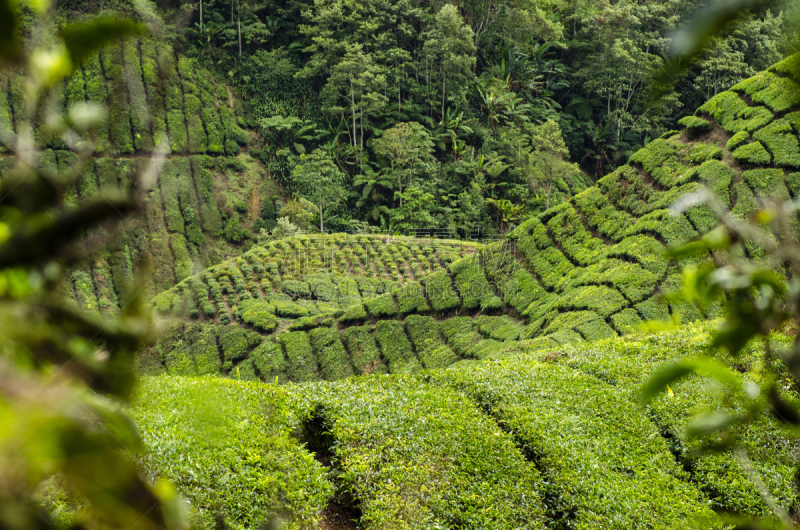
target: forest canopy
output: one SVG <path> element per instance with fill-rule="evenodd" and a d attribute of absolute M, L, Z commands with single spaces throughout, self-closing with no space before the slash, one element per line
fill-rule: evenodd
<path fill-rule="evenodd" d="M 162 0 L 157 5 L 167 12 L 181 50 L 220 72 L 241 90 L 264 140 L 254 152 L 291 194 L 297 190 L 292 171 L 302 155 L 319 149 L 343 172 L 345 196 L 326 209 L 329 230 L 362 229 L 367 225 L 394 230 L 407 226 L 404 216 L 396 211 L 408 186 L 412 194 L 433 196 L 419 213 L 435 227 L 456 228 L 462 237 L 479 230 L 490 233 L 506 230 L 523 218 L 562 201 L 624 163 L 632 153 L 669 130 L 709 98 L 764 69 L 796 49 L 795 21 L 800 15 L 798 4 L 776 0 L 764 2 L 716 36 L 677 83 L 654 87 L 653 77 L 668 64 L 673 34 L 697 12 L 699 4 L 693 0 L 646 1 L 526 0 L 436 2 L 368 0 L 353 3 L 340 0 L 206 0 L 190 3 Z M 425 131 L 404 147 L 431 153 L 402 165 L 386 148 L 387 138 L 405 123 Z"/>

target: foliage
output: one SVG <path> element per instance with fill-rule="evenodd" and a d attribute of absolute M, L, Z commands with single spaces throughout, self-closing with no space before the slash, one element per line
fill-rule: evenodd
<path fill-rule="evenodd" d="M 243 384 L 221 379 L 145 378 L 134 400 L 132 412 L 149 451 L 141 462 L 152 475 L 168 477 L 186 494 L 196 515 L 195 524 L 198 528 L 211 528 L 221 519 L 232 525 L 251 527 L 267 523 L 272 516 L 288 517 L 287 528 L 301 528 L 319 520 L 319 513 L 334 492 L 322 466 L 282 427 L 292 420 L 291 399 L 284 390 L 276 387 L 266 392 L 253 384 Z M 176 451 L 183 455 L 182 459 L 174 458 Z M 263 414 L 268 408 L 272 414 Z"/>
<path fill-rule="evenodd" d="M 70 270 L 81 260 L 102 249 L 105 237 L 87 240 L 86 233 L 109 233 L 138 207 L 135 195 L 120 191 L 82 198 L 72 193 L 94 148 L 95 126 L 103 120 L 104 107 L 75 98 L 68 106 L 50 110 L 51 128 L 45 133 L 37 119 L 38 109 L 58 92 L 56 87 L 87 58 L 107 43 L 112 49 L 122 38 L 145 30 L 129 19 L 88 17 L 56 31 L 47 2 L 25 8 L 4 0 L 0 5 L 3 21 L 0 55 L 5 80 L 9 61 L 17 61 L 13 130 L 3 123 L 0 139 L 10 153 L 3 165 L 0 261 L 0 310 L 2 314 L 2 383 L 0 387 L 0 420 L 4 425 L 0 439 L 3 456 L 0 475 L 4 487 L 0 497 L 0 525 L 17 528 L 70 527 L 183 527 L 184 519 L 175 490 L 165 481 L 155 486 L 141 476 L 129 456 L 142 454 L 144 446 L 123 408 L 135 386 L 134 356 L 147 339 L 152 328 L 139 296 L 123 292 L 123 312 L 101 318 L 69 302 L 63 295 L 71 281 Z M 44 153 L 41 141 L 58 138 L 75 152 L 56 163 Z"/>
<path fill-rule="evenodd" d="M 344 174 L 334 165 L 329 156 L 320 150 L 316 150 L 310 155 L 301 157 L 291 176 L 293 186 L 295 186 L 297 194 L 313 203 L 317 207 L 320 224 L 320 232 L 324 232 L 323 216 L 326 211 L 330 212 L 335 210 L 345 199 Z"/>

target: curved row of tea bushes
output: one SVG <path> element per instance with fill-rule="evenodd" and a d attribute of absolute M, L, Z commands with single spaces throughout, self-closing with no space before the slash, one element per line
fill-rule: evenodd
<path fill-rule="evenodd" d="M 701 376 L 695 376 L 673 385 L 671 396 L 661 396 L 648 407 L 648 417 L 673 443 L 673 450 L 682 464 L 690 469 L 692 480 L 712 501 L 714 509 L 762 516 L 770 514 L 757 490 L 734 455 L 729 452 L 714 453 L 700 452 L 700 440 L 687 440 L 685 433 L 689 420 L 694 414 L 707 410 L 726 409 L 720 389 Z M 562 346 L 553 362 L 575 369 L 609 383 L 608 393 L 619 396 L 634 405 L 638 400 L 638 389 L 660 365 L 686 357 L 715 353 L 710 347 L 713 323 L 706 322 L 684 326 L 674 331 Z M 777 422 L 763 418 L 759 422 L 738 432 L 739 442 L 748 452 L 755 468 L 771 493 L 788 512 L 794 513 L 800 506 L 795 479 L 799 470 L 795 457 L 797 439 L 780 428 Z M 758 371 L 763 349 L 754 344 L 740 357 L 732 362 L 742 370 L 744 380 L 757 384 L 761 382 Z M 538 357 L 551 357 L 551 350 L 542 350 Z M 779 341 L 787 342 L 786 338 L 775 337 Z"/>
<path fill-rule="evenodd" d="M 303 299 L 331 304 L 324 307 L 313 306 L 310 311 L 279 315 L 292 318 L 339 309 L 343 310 L 363 300 L 385 296 L 373 302 L 371 311 L 377 316 L 392 316 L 399 311 L 409 312 L 386 298 L 386 293 L 395 291 L 404 285 L 414 286 L 414 271 L 421 275 L 442 269 L 459 258 L 476 252 L 481 245 L 451 241 L 394 237 L 390 242 L 383 236 L 337 234 L 329 236 L 300 236 L 268 243 L 181 281 L 177 285 L 154 298 L 153 303 L 159 313 L 182 317 L 223 319 L 226 312 L 229 318 L 235 315 L 234 308 L 244 300 L 264 298 L 274 304 L 275 300 L 289 301 Z M 460 304 L 458 297 L 451 289 L 442 291 L 442 306 L 454 307 Z M 431 289 L 447 288 L 450 279 L 443 276 L 436 284 L 435 276 Z M 282 298 L 272 298 L 277 295 L 287 295 Z M 220 303 L 225 309 L 220 311 Z"/>
<path fill-rule="evenodd" d="M 322 422 L 321 430 L 329 433 L 337 486 L 350 494 L 361 512 L 360 525 L 365 528 L 420 528 L 509 529 L 546 527 L 542 491 L 542 479 L 534 466 L 526 461 L 509 436 L 479 410 L 473 401 L 450 389 L 428 385 L 421 379 L 409 375 L 355 379 L 337 383 L 317 383 L 293 388 L 292 392 L 306 399 L 310 416 Z"/>
<path fill-rule="evenodd" d="M 335 492 L 324 469 L 292 434 L 292 427 L 299 420 L 292 405 L 293 400 L 285 388 L 213 378 L 144 377 L 140 383 L 130 411 L 148 451 L 138 459 L 144 470 L 153 477 L 166 477 L 188 499 L 193 515 L 193 528 L 215 529 L 219 515 L 232 528 L 257 528 L 266 524 L 269 516 L 279 514 L 287 524 L 284 528 L 297 530 L 317 526 L 321 513 Z"/>
<path fill-rule="evenodd" d="M 510 433 L 521 450 L 535 462 L 548 484 L 549 509 L 564 518 L 568 528 L 654 528 L 681 527 L 703 528 L 716 527 L 711 521 L 714 515 L 702 494 L 688 482 L 688 475 L 676 464 L 665 441 L 636 405 L 619 397 L 608 384 L 568 367 L 511 358 L 506 360 L 480 363 L 435 373 L 431 377 L 439 384 L 456 388 L 475 400 Z"/>

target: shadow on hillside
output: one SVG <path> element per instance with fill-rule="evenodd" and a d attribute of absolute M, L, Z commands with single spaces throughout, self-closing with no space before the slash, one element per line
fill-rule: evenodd
<path fill-rule="evenodd" d="M 314 456 L 317 461 L 325 468 L 329 479 L 336 486 L 336 491 L 326 507 L 321 514 L 322 519 L 317 528 L 321 530 L 354 530 L 359 528 L 362 512 L 356 501 L 343 485 L 338 477 L 338 464 L 333 450 L 334 440 L 328 429 L 324 411 L 318 410 L 302 425 L 298 438 Z"/>

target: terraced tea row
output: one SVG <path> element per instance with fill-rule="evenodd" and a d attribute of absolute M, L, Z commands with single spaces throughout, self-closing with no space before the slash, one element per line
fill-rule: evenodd
<path fill-rule="evenodd" d="M 660 363 L 706 352 L 711 341 L 707 324 L 649 337 L 619 338 L 567 347 L 558 353 L 522 342 L 520 348 L 535 348 L 528 353 L 418 375 L 367 376 L 339 382 L 281 386 L 237 382 L 216 378 L 188 379 L 167 377 L 147 378 L 133 413 L 151 450 L 146 464 L 175 480 L 192 501 L 204 526 L 219 512 L 232 524 L 251 524 L 266 513 L 286 514 L 289 529 L 318 524 L 329 505 L 366 528 L 398 527 L 523 528 L 671 527 L 724 528 L 714 512 L 735 510 L 761 517 L 769 512 L 755 488 L 747 487 L 743 469 L 727 456 L 695 453 L 682 434 L 690 415 L 699 408 L 721 398 L 700 376 L 686 380 L 646 410 L 636 405 L 638 386 Z M 782 435 L 773 420 L 741 432 L 742 441 L 769 490 L 788 511 L 797 507 L 791 484 L 797 470 L 791 457 L 793 442 Z M 310 350 L 329 347 L 330 328 L 317 328 L 308 338 Z M 759 383 L 758 372 L 749 371 L 760 350 L 752 349 L 742 361 L 743 379 Z M 298 473 L 284 473 L 289 459 L 298 459 Z M 223 479 L 234 468 L 244 481 Z M 252 424 L 262 433 L 252 438 L 244 433 Z M 298 332 L 283 334 L 281 341 L 291 342 Z M 259 476 L 264 489 L 246 478 Z"/>
<path fill-rule="evenodd" d="M 67 209 L 108 190 L 130 190 L 147 169 L 155 151 L 167 154 L 159 179 L 141 192 L 144 204 L 144 216 L 126 226 L 124 233 L 113 241 L 109 252 L 74 270 L 67 292 L 84 309 L 113 313 L 124 302 L 127 289 L 143 260 L 150 261 L 150 272 L 142 277 L 149 294 L 155 294 L 219 260 L 239 254 L 242 241 L 260 228 L 263 213 L 276 217 L 271 198 L 281 193 L 262 166 L 246 153 L 251 135 L 243 108 L 225 83 L 216 81 L 213 75 L 190 58 L 176 54 L 169 45 L 144 39 L 126 41 L 90 56 L 56 93 L 53 104 L 63 108 L 88 101 L 102 104 L 110 113 L 97 132 L 94 158 L 90 158 L 64 200 Z M 46 124 L 36 123 L 35 132 L 37 143 L 45 149 L 41 167 L 45 174 L 66 173 L 76 164 L 79 145 L 72 145 L 70 138 L 48 137 Z M 19 126 L 24 81 L 20 76 L 7 74 L 0 81 L 0 128 L 14 129 Z M 9 171 L 12 158 L 0 156 L 0 172 Z M 102 237 L 102 231 L 88 237 Z"/>
<path fill-rule="evenodd" d="M 184 280 L 154 299 L 154 305 L 161 313 L 228 323 L 241 304 L 251 300 L 263 299 L 269 304 L 260 306 L 280 317 L 293 318 L 344 309 L 365 299 L 387 292 L 445 267 L 462 256 L 474 254 L 480 245 L 466 242 L 381 236 L 337 234 L 332 236 L 301 236 L 268 243 Z"/>
<path fill-rule="evenodd" d="M 243 326 L 196 323 L 174 325 L 161 341 L 139 357 L 139 370 L 146 374 L 199 375 L 225 374 L 236 379 L 287 382 L 303 382 L 319 380 L 336 380 L 355 375 L 375 373 L 412 373 L 427 369 L 443 368 L 461 360 L 493 358 L 519 352 L 518 341 L 524 332 L 524 327 L 510 317 L 480 315 L 475 318 L 462 316 L 440 321 L 429 315 L 409 315 L 404 320 L 382 319 L 373 324 L 352 325 L 340 330 L 330 326 L 335 320 L 329 315 L 310 319 L 299 319 L 285 327 L 283 332 L 265 338 L 259 333 Z M 266 327 L 271 331 L 277 326 L 277 318 L 271 317 Z"/>
<path fill-rule="evenodd" d="M 176 54 L 169 44 L 146 39 L 128 39 L 90 56 L 55 95 L 54 105 L 62 109 L 87 101 L 103 104 L 108 111 L 108 119 L 98 128 L 95 149 L 98 156 L 116 157 L 158 151 L 179 154 L 237 155 L 248 141 L 246 131 L 247 121 L 242 104 L 235 99 L 226 83 L 215 82 L 214 76 L 190 58 Z M 4 73 L 0 80 L 0 128 L 16 131 L 23 114 L 24 80 L 20 75 Z M 68 150 L 72 147 L 65 139 L 49 135 L 46 123 L 34 123 L 37 144 L 43 148 Z"/>

